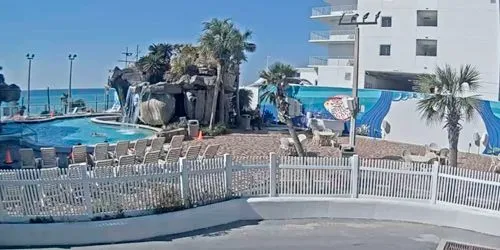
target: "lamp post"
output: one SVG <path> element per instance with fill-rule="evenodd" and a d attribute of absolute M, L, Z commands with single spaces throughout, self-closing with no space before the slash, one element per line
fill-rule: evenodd
<path fill-rule="evenodd" d="M 354 14 L 351 18 L 350 22 L 342 22 L 345 16 L 345 12 L 341 17 L 338 24 L 341 25 L 351 25 L 355 26 L 355 37 L 354 56 L 355 60 L 354 65 L 354 74 L 352 92 L 353 103 L 351 113 L 350 125 L 349 136 L 349 142 L 350 146 L 355 147 L 356 137 L 356 118 L 359 111 L 358 84 L 359 78 L 359 60 L 360 32 L 359 25 L 377 25 L 381 12 L 379 11 L 376 15 L 374 21 L 370 22 L 365 21 L 368 19 L 370 13 L 368 12 L 361 18 L 364 19 L 360 22 L 356 21 L 360 14 Z"/>
<path fill-rule="evenodd" d="M 32 60 L 33 60 L 35 55 L 33 54 L 28 53 L 26 56 L 26 59 L 27 57 L 29 63 L 28 68 L 28 83 L 27 106 L 27 115 L 31 114 L 30 113 L 30 104 L 31 94 L 30 90 L 31 88 L 30 84 L 31 78 L 31 70 Z"/>
<path fill-rule="evenodd" d="M 72 107 L 72 74 L 73 60 L 78 56 L 75 54 L 69 54 L 68 58 L 70 62 L 69 82 L 68 97 L 68 110 L 71 111 Z"/>

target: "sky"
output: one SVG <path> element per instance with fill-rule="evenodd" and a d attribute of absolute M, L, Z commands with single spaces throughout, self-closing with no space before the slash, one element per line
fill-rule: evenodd
<path fill-rule="evenodd" d="M 73 53 L 77 54 L 73 67 L 73 88 L 101 88 L 107 81 L 108 71 L 116 66 L 124 67 L 118 60 L 125 58 L 121 54 L 127 46 L 134 52 L 137 44 L 142 54 L 147 51 L 147 46 L 153 43 L 197 43 L 202 29 L 202 22 L 215 18 L 230 18 L 243 30 L 248 29 L 253 32 L 252 40 L 257 46 L 257 51 L 249 55 L 248 60 L 242 67 L 242 83 L 247 84 L 255 81 L 258 77 L 259 72 L 265 68 L 268 55 L 271 63 L 279 61 L 302 67 L 306 65 L 310 56 L 326 55 L 326 49 L 318 45 L 308 44 L 309 31 L 328 29 L 322 23 L 310 19 L 311 8 L 326 5 L 322 0 L 254 0 L 250 1 L 232 0 L 151 0 L 143 2 L 128 0 L 81 0 L 77 1 L 61 0 L 42 1 L 38 0 L 1 0 L 0 5 L 0 61 L 7 83 L 17 83 L 23 90 L 27 89 L 28 68 L 27 53 L 35 54 L 32 66 L 31 83 L 32 89 L 57 88 L 67 88 L 69 80 L 69 65 L 68 54 Z"/>

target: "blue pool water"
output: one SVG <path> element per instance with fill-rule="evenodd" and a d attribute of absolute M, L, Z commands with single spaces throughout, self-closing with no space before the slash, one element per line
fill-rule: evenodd
<path fill-rule="evenodd" d="M 91 122 L 90 118 L 78 118 L 74 119 L 66 119 L 34 124 L 29 124 L 25 125 L 35 130 L 38 135 L 38 145 L 55 146 L 71 146 L 80 143 L 86 145 L 90 145 L 106 141 L 110 143 L 114 143 L 121 140 L 134 140 L 147 137 L 153 135 L 154 132 L 149 130 L 137 128 L 115 126 L 98 124 Z M 99 136 L 93 136 L 92 133 L 97 133 Z"/>

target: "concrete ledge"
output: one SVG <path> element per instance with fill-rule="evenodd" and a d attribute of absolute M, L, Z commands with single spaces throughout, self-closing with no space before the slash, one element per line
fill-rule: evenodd
<path fill-rule="evenodd" d="M 463 229 L 496 236 L 500 236 L 500 232 L 497 228 L 500 223 L 500 213 L 468 208 L 423 202 L 397 201 L 384 199 L 321 198 L 293 198 L 277 197 L 275 198 L 260 198 L 238 199 L 186 210 L 164 214 L 104 221 L 65 223 L 35 224 L 0 224 L 0 246 L 67 246 L 126 242 L 142 240 L 160 236 L 182 233 L 243 220 L 282 219 L 327 218 L 349 218 L 399 221 L 419 223 Z"/>

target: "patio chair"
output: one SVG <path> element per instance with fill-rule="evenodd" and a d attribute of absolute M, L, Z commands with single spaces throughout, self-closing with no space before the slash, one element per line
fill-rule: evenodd
<path fill-rule="evenodd" d="M 160 155 L 161 150 L 156 150 L 158 151 L 151 151 L 146 153 L 144 157 L 144 159 L 142 163 L 145 164 L 158 163 Z"/>
<path fill-rule="evenodd" d="M 148 140 L 146 139 L 140 139 L 136 141 L 134 147 L 131 151 L 131 153 L 135 155 L 136 159 L 140 162 L 142 161 L 146 152 L 147 144 Z"/>
<path fill-rule="evenodd" d="M 195 160 L 199 158 L 199 153 L 201 149 L 201 145 L 197 145 L 199 146 L 189 146 L 186 153 L 184 157 L 187 160 Z"/>
<path fill-rule="evenodd" d="M 164 146 L 164 150 L 166 153 L 169 149 L 174 148 L 182 148 L 182 143 L 184 139 L 184 135 L 176 135 L 174 136 L 173 136 L 169 144 L 168 144 Z"/>
<path fill-rule="evenodd" d="M 114 151 L 110 152 L 109 153 L 109 157 L 114 159 L 117 162 L 120 156 L 127 155 L 128 153 L 130 141 L 118 141 L 116 144 Z"/>
<path fill-rule="evenodd" d="M 151 145 L 148 149 L 147 152 L 158 151 L 160 151 L 160 154 L 163 149 L 163 144 L 164 146 L 166 137 L 157 137 L 153 139 Z"/>
<path fill-rule="evenodd" d="M 37 168 L 38 164 L 37 165 L 37 160 L 35 159 L 33 149 L 29 148 L 21 148 L 19 151 L 21 159 L 21 168 L 24 169 L 30 169 Z"/>
<path fill-rule="evenodd" d="M 183 148 L 171 148 L 167 153 L 166 158 L 165 156 L 165 161 L 160 162 L 162 163 L 173 163 L 178 162 L 182 149 Z"/>
<path fill-rule="evenodd" d="M 70 164 L 85 163 L 87 163 L 87 147 L 84 145 L 80 145 L 76 146 L 73 146 L 71 156 L 69 160 L 70 160 Z"/>
<path fill-rule="evenodd" d="M 73 163 L 75 164 L 70 164 L 68 165 L 68 169 L 73 168 L 79 168 L 84 166 L 87 167 L 87 163 Z"/>
<path fill-rule="evenodd" d="M 201 155 L 201 159 L 205 159 L 214 158 L 217 153 L 218 149 L 219 149 L 220 145 L 216 144 L 217 145 L 209 145 L 205 150 L 202 156 Z"/>
<path fill-rule="evenodd" d="M 120 156 L 118 162 L 118 166 L 124 166 L 136 164 L 135 163 L 136 156 L 134 155 L 123 155 L 125 156 Z"/>
<path fill-rule="evenodd" d="M 92 162 L 95 164 L 96 161 L 105 160 L 109 159 L 108 158 L 108 150 L 109 144 L 107 143 L 97 143 L 94 148 L 93 154 L 91 156 Z"/>
<path fill-rule="evenodd" d="M 49 147 L 51 148 L 41 148 L 41 168 L 56 168 L 60 165 L 58 165 L 59 159 L 56 155 L 56 151 L 54 147 Z"/>
<path fill-rule="evenodd" d="M 439 159 L 439 163 L 442 165 L 448 165 L 449 163 L 449 159 L 448 159 L 450 151 L 446 148 L 444 148 L 440 150 L 438 155 Z"/>
<path fill-rule="evenodd" d="M 114 159 L 108 159 L 106 160 L 100 160 L 95 162 L 95 167 L 109 167 L 114 165 Z"/>

